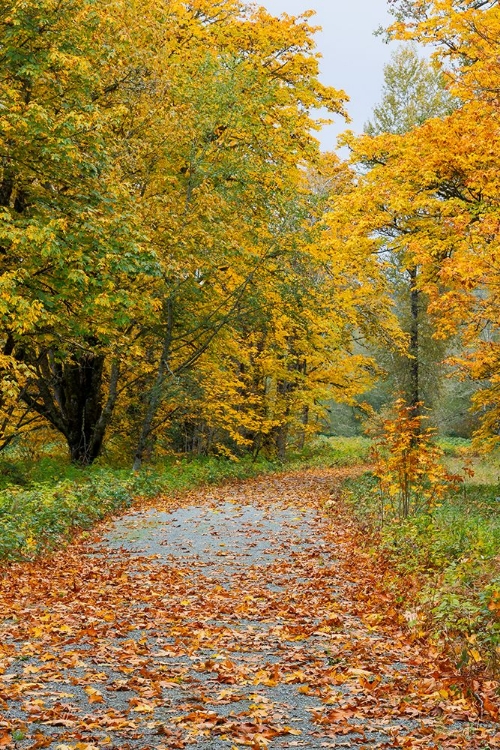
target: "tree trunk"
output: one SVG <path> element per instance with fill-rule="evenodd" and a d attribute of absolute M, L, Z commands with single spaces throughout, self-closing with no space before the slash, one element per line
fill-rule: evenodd
<path fill-rule="evenodd" d="M 62 387 L 60 391 L 62 398 L 62 410 L 66 418 L 67 439 L 72 462 L 81 465 L 91 464 L 99 455 L 102 445 L 102 439 L 95 434 L 95 427 L 99 421 L 102 412 L 101 389 L 103 375 L 104 357 L 100 356 L 88 356 L 81 362 L 68 364 L 63 367 Z"/>
<path fill-rule="evenodd" d="M 154 382 L 150 392 L 138 442 L 134 458 L 133 467 L 133 471 L 139 471 L 142 465 L 145 453 L 146 453 L 152 432 L 155 418 L 162 399 L 162 393 L 166 375 L 169 369 L 168 360 L 169 362 L 172 339 L 173 315 L 173 307 L 172 302 L 169 298 L 166 305 L 167 321 L 167 326 L 164 338 L 162 350 L 158 367 Z"/>
<path fill-rule="evenodd" d="M 117 361 L 112 364 L 107 399 L 103 407 L 103 393 L 105 356 L 101 354 L 86 353 L 69 362 L 59 363 L 55 361 L 52 354 L 48 352 L 39 357 L 36 366 L 38 377 L 31 379 L 21 395 L 22 400 L 32 409 L 48 420 L 51 425 L 66 438 L 72 463 L 84 466 L 92 464 L 101 453 L 106 429 L 111 419 L 116 401 L 119 370 Z"/>
<path fill-rule="evenodd" d="M 288 403 L 286 403 L 283 419 L 283 422 L 275 429 L 275 446 L 278 459 L 283 462 L 286 460 L 286 451 L 289 429 L 288 419 L 290 412 L 290 408 Z M 277 386 L 277 393 L 286 400 L 289 394 L 293 388 L 293 384 L 287 381 L 279 380 Z"/>
<path fill-rule="evenodd" d="M 303 406 L 301 421 L 304 428 L 300 430 L 298 442 L 298 446 L 299 452 L 303 450 L 305 446 L 306 436 L 306 432 L 309 422 L 309 412 L 310 410 L 307 404 Z"/>
<path fill-rule="evenodd" d="M 419 290 L 417 286 L 417 267 L 409 268 L 410 284 L 410 307 L 411 321 L 410 325 L 409 364 L 409 372 L 410 378 L 408 394 L 408 404 L 412 409 L 414 416 L 420 413 L 420 363 L 419 340 Z"/>
<path fill-rule="evenodd" d="M 285 423 L 279 426 L 277 430 L 276 439 L 276 445 L 277 457 L 281 462 L 285 462 L 286 458 L 286 452 L 288 433 L 288 424 Z"/>

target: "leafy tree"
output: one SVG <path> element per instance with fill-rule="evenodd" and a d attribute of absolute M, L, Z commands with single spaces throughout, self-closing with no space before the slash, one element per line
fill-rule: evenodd
<path fill-rule="evenodd" d="M 129 316 L 131 283 L 150 263 L 141 248 L 139 231 L 132 220 L 126 191 L 114 175 L 112 140 L 114 78 L 109 75 L 109 62 L 117 48 L 96 43 L 96 38 L 107 25 L 107 19 L 96 13 L 94 4 L 84 0 L 46 1 L 3 4 L 0 19 L 2 42 L 0 53 L 1 86 L 0 149 L 2 156 L 0 179 L 1 321 L 4 356 L 10 359 L 10 372 L 22 370 L 23 377 L 17 381 L 19 399 L 65 436 L 74 462 L 89 462 L 99 453 L 114 405 L 117 365 L 106 368 L 106 354 L 115 348 L 114 331 Z"/>
<path fill-rule="evenodd" d="M 141 187 L 136 199 L 145 225 L 151 227 L 151 240 L 160 263 L 160 274 L 147 292 L 156 300 L 158 314 L 141 329 L 140 342 L 149 353 L 152 368 L 137 367 L 145 387 L 135 460 L 137 469 L 172 409 L 179 410 L 180 384 L 194 381 L 189 373 L 212 351 L 220 353 L 219 343 L 226 342 L 243 311 L 258 277 L 288 251 L 295 228 L 276 236 L 285 218 L 286 195 L 296 190 L 304 161 L 317 158 L 319 146 L 310 133 L 313 122 L 308 111 L 314 103 L 327 105 L 333 111 L 340 109 L 341 95 L 317 82 L 317 62 L 311 51 L 310 27 L 301 19 L 276 19 L 260 10 L 243 21 L 239 3 L 228 3 L 222 16 L 215 4 L 209 24 L 206 17 L 211 5 L 186 19 L 196 30 L 188 58 L 183 49 L 171 48 L 171 35 L 165 27 L 165 39 L 154 53 L 168 65 L 169 77 L 163 88 L 165 99 L 159 102 L 157 86 L 140 106 L 158 114 L 147 137 L 150 146 L 144 159 L 144 133 L 136 133 L 129 147 L 133 157 L 134 178 Z M 130 117 L 137 122 L 137 112 L 131 112 Z M 197 410 L 207 413 L 203 404 Z"/>
<path fill-rule="evenodd" d="M 424 1 L 410 4 L 415 12 L 393 25 L 392 33 L 402 38 L 431 43 L 437 47 L 437 57 L 446 61 L 446 74 L 450 92 L 461 103 L 447 118 L 433 118 L 402 135 L 389 134 L 360 140 L 354 147 L 361 162 L 373 165 L 359 180 L 359 190 L 350 207 L 344 207 L 346 217 L 351 210 L 351 228 L 360 241 L 377 234 L 380 244 L 395 252 L 404 247 L 411 265 L 420 269 L 418 287 L 429 296 L 429 308 L 436 321 L 436 335 L 443 340 L 459 334 L 463 348 L 461 353 L 451 358 L 457 368 L 482 386 L 473 399 L 483 416 L 480 438 L 494 443 L 498 438 L 500 414 L 498 408 L 499 357 L 498 338 L 498 201 L 497 136 L 499 79 L 496 62 L 500 27 L 500 9 L 497 3 Z"/>
<path fill-rule="evenodd" d="M 133 455 L 136 469 L 152 451 L 183 435 L 190 447 L 206 450 L 267 450 L 283 456 L 289 440 L 301 441 L 320 419 L 325 399 L 333 393 L 348 404 L 373 380 L 374 360 L 358 350 L 357 337 L 398 336 L 375 241 L 353 244 L 346 226 L 323 218 L 338 201 L 351 200 L 355 186 L 352 174 L 334 157 L 321 158 L 313 113 L 319 106 L 340 114 L 345 95 L 320 83 L 309 16 L 280 18 L 234 0 L 116 2 L 97 6 L 92 0 L 29 0 L 2 6 L 0 64 L 0 264 L 1 359 L 0 444 L 6 444 L 20 432 L 47 423 L 65 438 L 73 462 L 89 464 L 102 452 L 107 434 Z"/>
<path fill-rule="evenodd" d="M 439 375 L 440 363 L 444 355 L 444 348 L 433 339 L 434 330 L 426 312 L 428 301 L 419 286 L 419 267 L 408 254 L 403 231 L 398 251 L 392 253 L 389 274 L 401 325 L 408 336 L 408 350 L 406 355 L 394 348 L 381 352 L 381 359 L 387 370 L 395 393 L 404 395 L 406 403 L 417 412 L 421 404 L 432 405 L 439 390 Z M 375 137 L 384 134 L 403 135 L 420 126 L 430 118 L 445 117 L 453 111 L 457 104 L 446 88 L 445 76 L 438 65 L 420 57 L 414 44 L 401 47 L 393 53 L 391 62 L 384 67 L 384 85 L 381 103 L 374 108 L 373 120 L 366 125 L 365 130 L 371 136 Z M 398 235 L 400 229 L 394 226 L 385 230 L 394 237 Z"/>
<path fill-rule="evenodd" d="M 391 62 L 384 66 L 384 82 L 381 101 L 373 110 L 373 119 L 365 125 L 365 131 L 370 135 L 378 135 L 382 133 L 403 134 L 421 125 L 427 120 L 434 117 L 444 117 L 450 114 L 457 104 L 446 88 L 446 79 L 442 69 L 434 63 L 420 56 L 415 45 L 409 44 L 401 47 L 392 53 Z"/>
<path fill-rule="evenodd" d="M 497 394 L 499 377 L 498 322 L 498 257 L 497 232 L 492 228 L 498 225 L 498 181 L 494 154 L 498 151 L 496 123 L 499 117 L 497 92 L 500 84 L 496 64 L 500 23 L 500 9 L 497 2 L 467 0 L 462 2 L 448 2 L 445 16 L 438 3 L 426 2 L 416 13 L 413 7 L 408 22 L 395 25 L 394 33 L 437 46 L 437 55 L 447 61 L 451 92 L 460 99 L 461 107 L 451 119 L 447 130 L 436 127 L 430 135 L 433 151 L 430 163 L 438 186 L 436 198 L 446 205 L 440 210 L 445 217 L 442 227 L 426 227 L 427 236 L 416 249 L 425 264 L 433 309 L 440 322 L 443 336 L 461 333 L 465 350 L 452 359 L 463 376 L 472 378 L 480 387 L 473 399 L 483 419 L 479 437 L 493 444 L 498 438 L 499 415 Z M 435 243 L 433 253 L 428 252 L 431 234 Z M 428 189 L 429 173 L 421 183 Z M 441 149 L 440 159 L 435 149 Z M 447 164 L 441 160 L 446 154 Z"/>

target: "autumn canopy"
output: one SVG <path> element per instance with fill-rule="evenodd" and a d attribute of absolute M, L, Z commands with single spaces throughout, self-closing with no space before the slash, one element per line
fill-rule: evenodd
<path fill-rule="evenodd" d="M 454 338 L 450 357 L 462 375 L 482 385 L 473 398 L 482 415 L 480 435 L 487 441 L 498 435 L 500 372 L 499 344 L 498 159 L 500 74 L 497 65 L 500 12 L 497 2 L 421 0 L 393 3 L 396 21 L 390 33 L 400 39 L 430 43 L 453 106 L 400 132 L 373 131 L 363 137 L 346 136 L 353 155 L 349 163 L 319 151 L 314 113 L 320 108 L 342 117 L 346 94 L 320 83 L 310 16 L 275 18 L 263 9 L 231 0 L 116 0 L 102 4 L 89 0 L 9 0 L 0 10 L 0 343 L 0 444 L 5 447 L 26 436 L 65 440 L 74 463 L 91 464 L 104 449 L 127 455 L 136 468 L 155 451 L 284 454 L 289 444 L 299 445 L 322 425 L 328 402 L 355 404 L 384 369 L 374 352 L 377 345 L 410 362 L 412 334 L 398 319 L 393 269 L 409 273 L 412 291 L 424 301 L 434 340 Z"/>

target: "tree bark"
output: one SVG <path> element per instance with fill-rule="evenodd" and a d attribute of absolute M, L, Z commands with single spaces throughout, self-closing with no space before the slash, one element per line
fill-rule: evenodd
<path fill-rule="evenodd" d="M 288 434 L 288 424 L 285 423 L 279 426 L 276 436 L 276 444 L 277 456 L 280 462 L 285 462 L 286 458 L 286 453 Z"/>
<path fill-rule="evenodd" d="M 303 406 L 301 421 L 304 428 L 300 430 L 297 448 L 301 451 L 305 448 L 306 435 L 306 431 L 309 423 L 309 412 L 310 410 L 307 404 Z"/>
<path fill-rule="evenodd" d="M 60 363 L 55 361 L 51 352 L 46 352 L 38 358 L 36 363 L 37 377 L 31 379 L 21 395 L 22 400 L 32 409 L 45 418 L 58 431 L 65 436 L 72 463 L 84 466 L 92 464 L 102 451 L 105 433 L 111 419 L 116 401 L 119 372 L 118 362 L 114 361 L 111 368 L 107 400 L 103 407 L 103 386 L 105 378 L 105 355 L 88 352 L 68 362 Z"/>
<path fill-rule="evenodd" d="M 141 468 L 144 456 L 148 446 L 153 429 L 154 420 L 162 399 L 162 393 L 166 375 L 169 369 L 169 361 L 172 342 L 173 324 L 173 308 L 172 301 L 169 299 L 166 304 L 167 326 L 163 342 L 162 350 L 155 379 L 149 395 L 146 411 L 141 428 L 133 463 L 133 471 L 137 471 Z"/>
<path fill-rule="evenodd" d="M 410 309 L 411 321 L 410 325 L 409 366 L 410 381 L 409 385 L 408 404 L 412 409 L 415 416 L 420 413 L 420 363 L 419 340 L 419 297 L 420 293 L 417 284 L 417 268 L 416 266 L 409 269 L 410 283 Z"/>

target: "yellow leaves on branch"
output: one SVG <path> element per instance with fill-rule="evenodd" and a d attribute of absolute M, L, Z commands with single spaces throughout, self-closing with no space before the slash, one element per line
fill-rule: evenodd
<path fill-rule="evenodd" d="M 341 114 L 346 95 L 319 82 L 311 15 L 278 17 L 235 0 L 154 1 L 115 0 L 100 5 L 84 0 L 62 6 L 52 0 L 20 4 L 11 3 L 0 21 L 3 44 L 0 125 L 0 147 L 4 156 L 0 171 L 0 246 L 2 250 L 0 289 L 1 344 L 9 359 L 0 416 L 16 424 L 11 411 L 17 392 L 19 413 L 31 410 L 65 436 L 91 429 L 85 405 L 81 413 L 86 425 L 69 427 L 60 395 L 77 369 L 97 367 L 99 394 L 87 394 L 96 405 L 96 426 L 115 409 L 121 411 L 118 423 L 136 440 L 142 418 L 152 409 L 149 430 L 171 425 L 170 413 L 198 416 L 236 442 L 244 442 L 257 423 L 276 424 L 265 417 L 267 377 L 277 381 L 296 368 L 296 359 L 307 355 L 329 326 L 316 327 L 313 339 L 279 308 L 293 307 L 293 285 L 306 286 L 308 250 L 319 233 L 310 226 L 317 207 L 304 183 L 305 168 L 320 161 L 314 112 L 320 107 Z M 260 353 L 276 366 L 272 374 L 258 369 L 244 375 L 249 318 L 266 346 L 278 345 L 280 352 Z M 326 277 L 303 305 L 323 299 L 315 317 L 323 316 L 330 283 Z M 23 381 L 15 366 L 21 359 L 30 372 Z M 76 404 L 80 394 L 64 394 Z M 300 271 L 294 264 L 295 255 L 302 258 Z"/>
<path fill-rule="evenodd" d="M 500 171 L 497 166 L 500 149 L 499 69 L 500 7 L 497 3 L 472 3 L 455 0 L 424 0 L 404 4 L 405 20 L 393 24 L 392 35 L 400 39 L 416 40 L 433 45 L 436 59 L 441 62 L 450 92 L 456 97 L 456 108 L 447 116 L 432 118 L 401 135 L 387 134 L 346 138 L 353 151 L 353 161 L 358 167 L 357 183 L 349 202 L 344 201 L 336 210 L 338 224 L 344 233 L 351 232 L 350 242 L 371 242 L 379 248 L 381 258 L 387 253 L 395 253 L 404 267 L 418 269 L 419 288 L 426 293 L 435 323 L 436 338 L 460 337 L 465 353 L 450 360 L 463 377 L 471 377 L 483 386 L 474 401 L 484 419 L 479 438 L 497 440 L 500 411 L 497 382 L 500 365 L 498 334 L 500 319 L 500 209 Z"/>
<path fill-rule="evenodd" d="M 429 512 L 443 496 L 461 480 L 459 476 L 449 474 L 441 463 L 443 451 L 433 440 L 436 430 L 425 426 L 426 417 L 418 412 L 422 405 L 408 406 L 403 399 L 398 399 L 395 404 L 393 417 L 383 420 L 380 431 L 374 431 L 375 442 L 373 453 L 376 462 L 374 474 L 378 479 L 381 496 L 381 517 L 393 514 L 403 518 L 419 511 Z"/>

